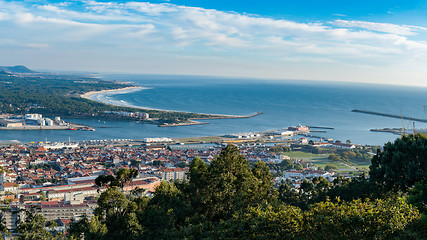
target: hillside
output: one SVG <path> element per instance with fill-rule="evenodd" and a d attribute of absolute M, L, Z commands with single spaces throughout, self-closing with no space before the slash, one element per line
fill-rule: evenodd
<path fill-rule="evenodd" d="M 17 66 L 0 66 L 0 72 L 2 71 L 8 73 L 34 73 L 36 72 L 30 69 L 25 66 L 19 65 L 15 65 Z"/>

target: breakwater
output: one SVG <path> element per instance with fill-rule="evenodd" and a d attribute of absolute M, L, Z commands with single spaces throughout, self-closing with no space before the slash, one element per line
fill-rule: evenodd
<path fill-rule="evenodd" d="M 406 116 L 401 115 L 397 115 L 385 113 L 377 112 L 373 111 L 369 111 L 357 109 L 353 109 L 352 112 L 355 112 L 367 114 L 381 116 L 392 118 L 402 119 L 421 122 L 427 123 L 427 119 L 423 119 Z"/>
<path fill-rule="evenodd" d="M 333 130 L 334 128 L 333 127 L 329 127 L 315 126 L 307 126 L 311 129 L 322 129 Z"/>
<path fill-rule="evenodd" d="M 202 117 L 192 118 L 190 119 L 201 120 L 218 119 L 237 119 L 246 118 L 250 118 L 263 114 L 263 112 L 257 112 L 257 113 L 249 115 L 242 115 L 244 116 L 238 115 L 232 115 L 214 114 L 209 114 L 209 117 Z"/>

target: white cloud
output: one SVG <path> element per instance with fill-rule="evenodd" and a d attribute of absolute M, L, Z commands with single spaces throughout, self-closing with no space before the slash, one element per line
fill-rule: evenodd
<path fill-rule="evenodd" d="M 176 12 L 177 10 L 176 6 L 174 5 L 169 4 L 165 3 L 158 4 L 154 4 L 146 2 L 128 2 L 130 3 L 126 3 L 123 5 L 139 12 L 152 15 L 159 15 L 165 13 Z"/>

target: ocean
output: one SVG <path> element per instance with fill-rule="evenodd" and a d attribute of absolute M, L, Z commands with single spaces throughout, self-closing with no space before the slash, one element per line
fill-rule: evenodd
<path fill-rule="evenodd" d="M 0 131 L 0 140 L 18 140 L 23 142 L 38 141 L 56 141 L 108 139 L 142 139 L 146 137 L 189 137 L 219 135 L 235 133 L 266 131 L 285 128 L 299 124 L 312 126 L 331 127 L 324 133 L 315 133 L 314 135 L 343 141 L 350 140 L 354 143 L 374 145 L 382 145 L 388 141 L 392 141 L 399 136 L 389 133 L 370 132 L 371 128 L 399 128 L 403 125 L 407 128 L 412 128 L 412 124 L 407 120 L 397 119 L 352 112 L 352 108 L 401 115 L 427 119 L 427 114 L 424 106 L 427 102 L 426 88 L 367 84 L 312 81 L 281 81 L 187 76 L 111 74 L 100 76 L 105 79 L 130 82 L 134 85 L 146 87 L 142 90 L 113 95 L 109 94 L 94 96 L 100 101 L 158 109 L 218 114 L 249 115 L 260 111 L 264 114 L 247 119 L 202 120 L 211 123 L 206 125 L 161 128 L 154 125 L 138 123 L 131 121 L 106 121 L 99 119 L 66 119 L 72 122 L 86 124 L 96 128 L 96 132 L 59 130 L 31 131 Z M 427 123 L 416 122 L 416 128 L 427 128 Z"/>

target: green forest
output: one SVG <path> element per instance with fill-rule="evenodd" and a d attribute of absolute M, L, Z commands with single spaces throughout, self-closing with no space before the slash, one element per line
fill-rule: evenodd
<path fill-rule="evenodd" d="M 362 176 L 352 179 L 339 177 L 331 183 L 320 177 L 302 183 L 299 191 L 292 189 L 288 183 L 284 182 L 277 188 L 273 186 L 271 173 L 263 162 L 258 162 L 252 168 L 236 146 L 229 145 L 208 165 L 196 157 L 191 163 L 187 182 L 162 182 L 152 198 L 140 197 L 141 191 L 136 190 L 125 195 L 121 190 L 123 184 L 132 180 L 137 174 L 136 170 L 120 169 L 115 176 L 99 176 L 95 183 L 109 188 L 100 195 L 94 217 L 90 220 L 86 218 L 72 224 L 67 235 L 46 232 L 43 227 L 45 223 L 39 216 L 29 212 L 25 221 L 19 227 L 20 239 L 50 239 L 55 237 L 59 239 L 320 239 L 426 239 L 427 233 L 427 178 L 427 138 L 420 135 L 402 136 L 393 143 L 387 143 L 372 160 L 369 179 Z"/>
<path fill-rule="evenodd" d="M 79 117 L 90 117 L 94 116 L 103 117 L 111 117 L 118 118 L 118 115 L 105 114 L 104 111 L 111 111 L 144 112 L 149 113 L 152 118 L 159 118 L 164 122 L 180 120 L 186 120 L 190 118 L 209 117 L 209 115 L 204 114 L 147 110 L 108 105 L 79 97 L 86 92 L 113 89 L 117 89 L 130 86 L 114 82 L 93 78 L 65 75 L 43 74 L 18 75 L 0 71 L 0 113 L 22 114 L 29 113 L 37 113 L 49 115 L 53 115 Z"/>

